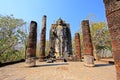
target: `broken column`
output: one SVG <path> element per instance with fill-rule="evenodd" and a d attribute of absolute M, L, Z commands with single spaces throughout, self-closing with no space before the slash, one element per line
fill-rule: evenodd
<path fill-rule="evenodd" d="M 113 55 L 115 63 L 117 76 L 117 80 L 120 80 L 120 0 L 104 0 L 105 7 L 106 11 L 106 15 L 108 24 L 109 30 L 111 36 L 112 46 Z"/>
<path fill-rule="evenodd" d="M 37 36 L 37 23 L 35 21 L 31 21 L 30 28 L 29 37 L 28 38 L 28 42 L 26 54 L 26 62 L 28 65 L 29 66 L 35 66 L 36 58 L 36 50 Z"/>
<path fill-rule="evenodd" d="M 46 16 L 44 15 L 42 19 L 42 26 L 40 40 L 40 52 L 39 61 L 44 61 L 45 55 L 45 49 L 46 37 Z"/>
<path fill-rule="evenodd" d="M 80 37 L 79 33 L 75 33 L 75 50 L 77 57 L 77 58 L 80 62 L 82 60 L 81 55 L 81 49 L 80 45 L 81 47 L 80 41 Z"/>
<path fill-rule="evenodd" d="M 93 52 L 93 48 L 91 38 L 90 29 L 89 24 L 89 20 L 83 20 L 82 23 L 82 29 L 83 35 L 83 39 L 84 49 L 83 47 L 84 51 L 83 49 L 84 57 L 84 65 L 87 66 L 94 66 L 94 61 Z"/>

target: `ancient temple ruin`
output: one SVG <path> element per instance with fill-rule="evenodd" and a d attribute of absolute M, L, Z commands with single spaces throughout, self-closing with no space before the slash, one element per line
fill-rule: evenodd
<path fill-rule="evenodd" d="M 29 66 L 35 66 L 36 60 L 36 51 L 37 37 L 37 23 L 35 21 L 31 21 L 30 27 L 30 31 L 29 34 L 27 47 L 26 56 L 26 62 L 28 65 Z"/>
<path fill-rule="evenodd" d="M 68 55 L 72 54 L 72 47 L 71 36 L 70 25 L 66 23 L 65 24 L 65 20 L 64 22 L 60 17 L 56 22 L 54 25 L 53 23 L 50 29 L 50 48 L 53 48 L 55 51 L 57 59 L 59 56 L 59 58 L 65 56 L 65 53 L 69 54 Z"/>
<path fill-rule="evenodd" d="M 42 19 L 42 27 L 40 37 L 40 50 L 39 57 L 39 61 L 44 61 L 45 53 L 45 49 L 46 37 L 46 20 L 47 16 L 45 14 Z"/>
<path fill-rule="evenodd" d="M 111 36 L 112 48 L 114 58 L 116 70 L 117 76 L 117 80 L 120 80 L 120 0 L 103 0 L 105 5 L 106 13 L 107 20 L 108 24 L 109 31 Z"/>
<path fill-rule="evenodd" d="M 83 51 L 84 55 L 84 64 L 87 66 L 94 66 L 94 60 L 93 53 L 93 49 L 91 37 L 89 24 L 89 20 L 83 20 L 81 24 L 82 24 L 82 28 L 83 38 L 84 47 Z"/>
<path fill-rule="evenodd" d="M 77 56 L 77 60 L 80 61 L 82 61 L 81 48 L 80 37 L 79 33 L 75 33 L 75 51 Z"/>

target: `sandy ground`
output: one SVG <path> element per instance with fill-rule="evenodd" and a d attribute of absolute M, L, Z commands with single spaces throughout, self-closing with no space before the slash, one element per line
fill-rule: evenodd
<path fill-rule="evenodd" d="M 102 62 L 95 62 L 96 67 L 87 67 L 83 65 L 83 62 L 66 62 L 68 63 L 60 62 L 51 63 L 41 62 L 37 62 L 37 66 L 35 67 L 31 67 L 33 68 L 26 67 L 25 63 L 23 62 L 21 63 L 16 64 L 3 67 L 0 68 L 0 80 L 116 80 L 115 68 L 114 65 L 107 64 Z"/>

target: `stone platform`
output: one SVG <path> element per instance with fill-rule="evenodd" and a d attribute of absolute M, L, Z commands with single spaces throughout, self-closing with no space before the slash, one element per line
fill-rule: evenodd
<path fill-rule="evenodd" d="M 83 64 L 83 62 L 66 62 L 68 63 L 62 62 L 47 63 L 45 62 L 37 62 L 37 66 L 35 67 L 27 67 L 25 63 L 23 62 L 21 63 L 10 65 L 3 67 L 0 68 L 0 80 L 116 80 L 115 68 L 114 65 L 109 64 L 101 62 L 95 62 L 96 67 L 85 67 Z"/>
<path fill-rule="evenodd" d="M 100 61 L 107 63 L 115 64 L 114 63 L 114 59 L 113 58 L 110 58 L 106 59 L 100 59 Z"/>

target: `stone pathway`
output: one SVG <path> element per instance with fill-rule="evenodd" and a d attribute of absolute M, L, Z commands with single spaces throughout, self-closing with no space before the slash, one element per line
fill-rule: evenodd
<path fill-rule="evenodd" d="M 116 80 L 115 68 L 114 65 L 107 64 L 102 62 L 95 62 L 96 66 L 97 67 L 85 67 L 83 64 L 83 62 L 66 62 L 68 63 L 60 62 L 51 63 L 41 62 L 37 62 L 37 66 L 36 67 L 32 67 L 30 68 L 26 66 L 24 62 L 22 63 L 20 63 L 16 64 L 3 67 L 0 68 L 0 80 Z"/>

